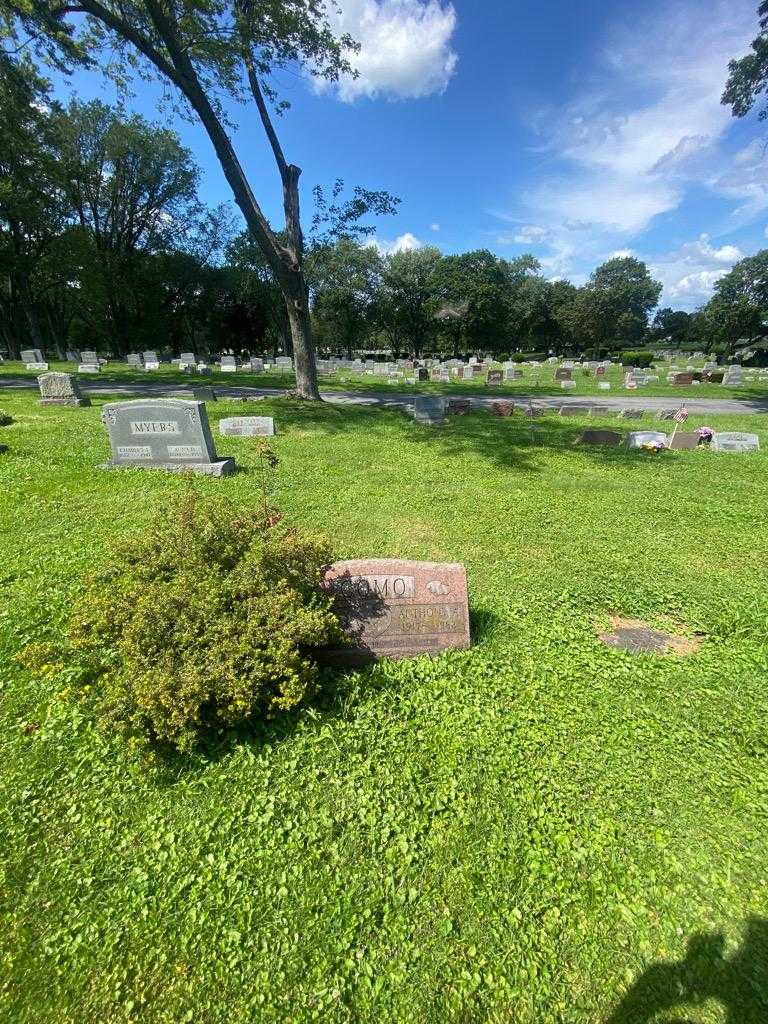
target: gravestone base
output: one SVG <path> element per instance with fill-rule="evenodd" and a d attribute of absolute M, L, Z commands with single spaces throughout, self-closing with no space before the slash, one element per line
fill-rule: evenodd
<path fill-rule="evenodd" d="M 63 406 L 88 407 L 92 404 L 90 398 L 84 397 L 79 398 L 75 397 L 64 397 L 60 398 L 48 398 L 40 399 L 38 403 L 43 406 Z"/>
<path fill-rule="evenodd" d="M 184 473 L 188 472 L 197 475 L 220 477 L 232 475 L 236 468 L 234 458 L 225 458 L 207 463 L 156 463 L 150 464 L 138 461 L 133 463 L 108 461 L 99 465 L 100 469 L 114 470 L 119 469 L 132 469 L 155 470 L 177 473 Z"/>

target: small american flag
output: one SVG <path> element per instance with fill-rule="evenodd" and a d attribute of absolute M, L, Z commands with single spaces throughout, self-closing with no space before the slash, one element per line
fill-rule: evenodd
<path fill-rule="evenodd" d="M 679 423 L 684 423 L 687 421 L 689 414 L 687 408 L 683 405 L 674 415 L 674 420 Z"/>

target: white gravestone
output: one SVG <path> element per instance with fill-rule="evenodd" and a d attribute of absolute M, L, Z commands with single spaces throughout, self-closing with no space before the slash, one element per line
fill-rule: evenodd
<path fill-rule="evenodd" d="M 260 436 L 271 436 L 275 434 L 273 417 L 243 416 L 245 417 L 231 417 L 220 420 L 219 425 L 220 434 L 226 436 L 243 436 L 247 437 Z"/>
<path fill-rule="evenodd" d="M 714 434 L 711 444 L 711 450 L 718 452 L 729 452 L 734 453 L 755 452 L 760 450 L 760 444 L 758 435 L 752 433 L 734 432 L 719 432 Z"/>

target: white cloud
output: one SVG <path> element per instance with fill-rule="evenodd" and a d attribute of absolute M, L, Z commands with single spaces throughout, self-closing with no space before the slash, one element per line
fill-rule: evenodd
<path fill-rule="evenodd" d="M 541 244 L 549 235 L 548 229 L 537 225 L 524 225 L 518 232 L 513 235 L 513 242 L 520 244 Z"/>
<path fill-rule="evenodd" d="M 635 256 L 635 252 L 631 249 L 627 248 L 619 249 L 614 251 L 609 254 L 608 259 L 628 258 Z"/>
<path fill-rule="evenodd" d="M 376 238 L 371 238 L 368 244 L 375 246 L 382 256 L 398 252 L 417 249 L 423 247 L 423 242 L 410 232 L 406 232 L 393 241 L 380 240 Z"/>
<path fill-rule="evenodd" d="M 691 309 L 708 300 L 717 281 L 729 271 L 735 262 L 743 258 L 743 253 L 736 245 L 713 246 L 707 234 L 702 234 L 694 241 L 686 243 L 663 257 L 650 261 L 649 269 L 652 275 L 663 283 L 664 289 L 660 304 Z"/>
<path fill-rule="evenodd" d="M 430 226 L 430 230 L 434 232 L 439 232 L 441 229 L 441 225 L 438 223 L 432 223 Z"/>
<path fill-rule="evenodd" d="M 577 276 L 603 258 L 606 251 L 626 249 L 626 240 L 643 233 L 655 219 L 676 210 L 692 186 L 739 203 L 728 229 L 768 208 L 768 159 L 753 144 L 735 159 L 724 156 L 722 142 L 732 121 L 730 111 L 720 103 L 729 59 L 745 50 L 756 31 L 754 0 L 680 0 L 674 4 L 656 5 L 638 17 L 635 12 L 616 26 L 602 52 L 589 69 L 591 86 L 583 88 L 566 110 L 538 111 L 532 124 L 540 138 L 537 183 L 522 193 L 522 205 L 502 218 L 536 226 L 538 241 L 552 248 L 548 258 L 560 274 Z M 708 253 L 708 262 L 732 263 L 735 254 L 726 246 L 719 257 Z M 525 228 L 502 240 L 534 243 L 533 235 Z M 714 273 L 715 265 L 699 268 Z M 568 263 L 567 251 L 575 257 Z"/>
<path fill-rule="evenodd" d="M 451 46 L 451 40 L 458 20 L 452 4 L 441 0 L 341 0 L 338 10 L 328 10 L 329 20 L 335 34 L 349 33 L 360 45 L 360 51 L 350 55 L 350 61 L 358 73 L 356 79 L 346 75 L 334 86 L 341 101 L 351 102 L 362 96 L 373 98 L 380 95 L 403 98 L 418 98 L 444 91 L 455 70 L 458 58 Z M 333 87 L 321 80 L 313 80 L 319 92 Z"/>

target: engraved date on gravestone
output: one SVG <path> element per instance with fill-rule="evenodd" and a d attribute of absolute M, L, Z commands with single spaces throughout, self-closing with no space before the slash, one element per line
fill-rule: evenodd
<path fill-rule="evenodd" d="M 401 658 L 453 648 L 468 647 L 470 640 L 466 572 L 463 566 L 450 563 L 430 563 L 385 559 L 341 561 L 327 567 L 323 588 L 334 597 L 334 608 L 352 646 L 325 651 L 323 657 L 327 664 L 346 665 L 362 664 L 380 657 Z"/>

